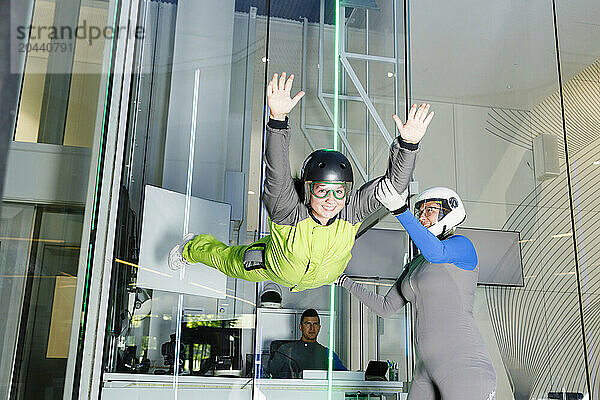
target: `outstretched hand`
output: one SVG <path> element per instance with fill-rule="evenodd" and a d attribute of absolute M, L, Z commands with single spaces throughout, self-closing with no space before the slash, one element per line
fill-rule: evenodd
<path fill-rule="evenodd" d="M 434 112 L 429 113 L 430 104 L 421 104 L 417 110 L 417 105 L 413 104 L 409 112 L 407 121 L 404 125 L 401 120 L 397 115 L 392 115 L 401 137 L 405 142 L 412 143 L 418 143 L 423 137 L 430 122 L 434 115 Z"/>
<path fill-rule="evenodd" d="M 290 94 L 294 77 L 293 73 L 286 81 L 286 73 L 282 72 L 279 80 L 277 72 L 274 74 L 272 79 L 267 86 L 267 101 L 270 111 L 270 118 L 278 120 L 284 120 L 287 115 L 300 100 L 304 96 L 305 92 L 301 91 L 292 98 Z"/>

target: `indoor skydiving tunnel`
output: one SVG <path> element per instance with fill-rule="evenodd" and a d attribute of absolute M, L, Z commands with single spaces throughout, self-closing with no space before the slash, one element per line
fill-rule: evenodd
<path fill-rule="evenodd" d="M 93 106 L 77 107 L 66 99 L 63 136 L 57 141 L 33 119 L 48 120 L 49 108 L 25 102 L 40 80 L 31 69 L 58 64 L 51 54 L 46 61 L 28 55 L 12 152 L 45 154 L 60 146 L 62 170 L 85 171 L 65 189 L 66 198 L 38 199 L 22 188 L 25 160 L 9 158 L 0 232 L 0 261 L 24 277 L 0 288 L 7 303 L 2 386 L 7 398 L 193 399 L 200 397 L 220 399 L 597 399 L 599 395 L 597 343 L 600 323 L 596 183 L 599 165 L 600 77 L 600 5 L 552 0 L 523 3 L 374 0 L 227 0 L 216 2 L 184 0 L 81 1 L 78 19 L 125 26 L 139 34 L 114 36 L 74 57 L 70 91 L 98 95 Z M 34 21 L 51 8 L 56 23 L 60 7 L 39 0 L 33 9 Z M 27 234 L 30 241 L 13 240 Z"/>

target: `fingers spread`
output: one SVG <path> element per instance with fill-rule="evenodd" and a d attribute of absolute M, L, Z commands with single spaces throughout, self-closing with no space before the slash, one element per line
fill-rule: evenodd
<path fill-rule="evenodd" d="M 424 122 L 426 128 L 428 126 L 432 119 L 434 115 L 434 114 L 433 110 L 427 117 Z"/>
<path fill-rule="evenodd" d="M 285 89 L 285 85 L 286 73 L 284 72 L 282 72 L 279 81 L 278 89 L 280 90 L 284 90 Z"/>
<path fill-rule="evenodd" d="M 422 121 L 422 119 L 423 113 L 426 107 L 426 103 L 425 105 L 424 103 L 420 105 L 415 114 L 415 119 Z"/>
<path fill-rule="evenodd" d="M 409 120 L 415 118 L 415 114 L 417 110 L 417 105 L 415 104 L 414 103 L 409 111 L 408 116 L 408 118 Z"/>
<path fill-rule="evenodd" d="M 292 99 L 293 105 L 292 107 L 296 105 L 305 94 L 305 92 L 303 91 L 301 91 Z"/>
<path fill-rule="evenodd" d="M 396 115 L 393 115 L 392 117 L 395 122 L 398 129 L 400 130 L 400 129 L 403 125 L 403 123 L 401 119 Z"/>
<path fill-rule="evenodd" d="M 294 79 L 294 75 L 292 74 L 287 80 L 287 82 L 285 84 L 285 90 L 289 92 L 290 90 L 291 92 L 292 84 Z"/>

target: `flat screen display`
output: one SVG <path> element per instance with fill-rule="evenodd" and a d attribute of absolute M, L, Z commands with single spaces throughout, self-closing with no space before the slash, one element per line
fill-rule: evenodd
<path fill-rule="evenodd" d="M 476 249 L 478 257 L 478 263 L 480 271 L 478 283 L 484 285 L 524 286 L 520 241 L 520 236 L 519 232 L 493 230 L 469 228 L 457 228 L 456 233 L 467 237 L 472 241 Z"/>
<path fill-rule="evenodd" d="M 469 228 L 458 228 L 456 233 L 468 237 L 473 243 L 478 254 L 479 276 L 478 284 L 485 285 L 524 286 L 519 232 L 493 230 Z M 375 277 L 395 279 L 400 275 L 405 261 L 405 256 L 408 252 L 407 235 L 404 230 L 376 229 L 371 228 L 356 240 L 352 253 L 352 258 L 346 270 L 347 275 L 361 277 Z"/>

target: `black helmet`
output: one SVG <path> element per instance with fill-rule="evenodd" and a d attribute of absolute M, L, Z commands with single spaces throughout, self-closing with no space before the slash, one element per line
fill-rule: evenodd
<path fill-rule="evenodd" d="M 304 182 L 312 181 L 331 182 L 353 182 L 353 173 L 351 165 L 348 159 L 341 153 L 335 150 L 321 149 L 313 152 L 306 158 L 302 167 L 301 178 Z"/>
<path fill-rule="evenodd" d="M 264 286 L 263 290 L 260 296 L 260 307 L 273 308 L 281 308 L 282 300 L 282 295 L 280 286 L 272 282 L 267 282 Z"/>

